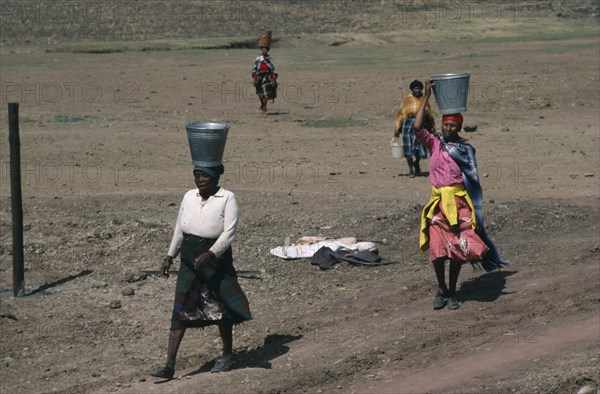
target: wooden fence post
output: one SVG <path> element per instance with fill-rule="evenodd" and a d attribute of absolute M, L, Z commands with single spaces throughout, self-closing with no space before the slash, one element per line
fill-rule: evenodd
<path fill-rule="evenodd" d="M 10 163 L 11 195 L 12 221 L 13 255 L 13 295 L 16 297 L 24 296 L 25 291 L 24 280 L 24 264 L 23 241 L 23 215 L 21 185 L 20 150 L 18 103 L 8 103 L 9 127 Z"/>

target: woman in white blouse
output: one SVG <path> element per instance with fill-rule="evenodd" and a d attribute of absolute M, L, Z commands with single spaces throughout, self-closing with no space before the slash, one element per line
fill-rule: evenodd
<path fill-rule="evenodd" d="M 176 254 L 181 253 L 181 264 L 178 274 L 167 353 L 167 363 L 151 372 L 152 376 L 168 379 L 172 379 L 174 375 L 176 354 L 187 327 L 203 327 L 217 324 L 223 344 L 223 353 L 215 362 L 212 372 L 222 372 L 231 369 L 233 365 L 232 338 L 232 325 L 251 319 L 247 298 L 237 283 L 237 275 L 233 265 L 231 245 L 235 237 L 238 221 L 239 211 L 234 193 L 218 186 L 219 177 L 224 171 L 223 165 L 216 167 L 194 167 L 194 177 L 197 188 L 188 191 L 183 197 L 169 251 L 161 267 L 161 277 L 169 278 L 169 269 Z"/>

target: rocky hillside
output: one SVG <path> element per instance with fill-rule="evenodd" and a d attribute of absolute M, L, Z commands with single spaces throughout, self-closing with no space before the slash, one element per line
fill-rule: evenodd
<path fill-rule="evenodd" d="M 374 33 L 406 29 L 414 24 L 457 23 L 468 23 L 478 19 L 492 22 L 502 18 L 526 23 L 545 18 L 577 18 L 599 21 L 599 3 L 594 0 L 564 1 L 554 0 L 526 1 L 502 0 L 476 0 L 468 2 L 441 0 L 430 2 L 419 0 L 382 0 L 365 2 L 361 0 L 331 1 L 245 1 L 241 2 L 184 0 L 180 1 L 158 0 L 136 0 L 103 2 L 93 1 L 28 1 L 3 1 L 0 16 L 0 45 L 5 46 L 25 44 L 51 45 L 77 41 L 113 41 L 187 39 L 217 37 L 255 37 L 260 29 L 270 29 L 277 36 L 343 32 Z"/>

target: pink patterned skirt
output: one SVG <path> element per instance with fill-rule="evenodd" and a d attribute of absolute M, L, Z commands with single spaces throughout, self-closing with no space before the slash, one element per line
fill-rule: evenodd
<path fill-rule="evenodd" d="M 472 227 L 472 215 L 471 210 L 463 197 L 455 197 L 458 214 L 458 225 L 452 226 L 449 224 L 443 212 L 443 208 L 441 203 L 436 207 L 435 214 L 429 224 L 429 234 L 430 260 L 433 261 L 440 258 L 469 262 L 480 261 L 487 252 L 488 248 L 475 232 Z"/>

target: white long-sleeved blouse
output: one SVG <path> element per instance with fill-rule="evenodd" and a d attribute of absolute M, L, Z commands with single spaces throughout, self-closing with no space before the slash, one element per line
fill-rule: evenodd
<path fill-rule="evenodd" d="M 197 189 L 190 189 L 183 197 L 168 254 L 170 256 L 177 256 L 184 234 L 191 234 L 210 239 L 217 239 L 209 250 L 218 257 L 231 245 L 235 237 L 239 216 L 239 211 L 234 192 L 220 188 L 214 195 L 205 200 L 199 195 Z"/>

